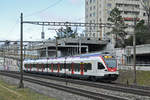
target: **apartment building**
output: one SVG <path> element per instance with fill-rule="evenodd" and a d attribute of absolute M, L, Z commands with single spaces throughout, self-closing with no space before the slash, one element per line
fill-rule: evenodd
<path fill-rule="evenodd" d="M 126 24 L 130 25 L 134 25 L 134 18 L 137 17 L 137 20 L 141 20 L 142 19 L 146 20 L 146 15 L 145 11 L 144 11 L 142 6 L 140 0 L 85 0 L 85 22 L 88 23 L 111 23 L 107 20 L 112 9 L 116 7 L 120 9 L 119 10 L 123 13 L 121 13 L 123 17 Z M 97 37 L 101 39 L 105 39 L 106 38 L 106 34 L 104 34 L 108 32 L 112 29 L 107 27 L 101 26 L 103 27 L 87 27 L 86 30 L 86 36 L 89 37 Z M 130 27 L 125 30 L 130 34 L 134 33 L 133 32 L 133 27 Z"/>

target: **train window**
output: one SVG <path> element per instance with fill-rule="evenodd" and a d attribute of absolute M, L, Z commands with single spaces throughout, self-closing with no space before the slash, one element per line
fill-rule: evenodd
<path fill-rule="evenodd" d="M 68 68 L 70 72 L 71 70 L 71 64 L 68 64 Z"/>
<path fill-rule="evenodd" d="M 35 64 L 34 66 L 36 69 L 37 65 L 37 64 Z"/>
<path fill-rule="evenodd" d="M 98 62 L 98 69 L 105 69 L 104 65 L 102 63 Z"/>
<path fill-rule="evenodd" d="M 67 64 L 66 65 L 66 70 L 67 68 L 70 72 L 71 70 L 71 64 L 69 63 Z"/>
<path fill-rule="evenodd" d="M 64 64 L 62 63 L 60 63 L 60 69 L 61 71 L 64 67 Z"/>
<path fill-rule="evenodd" d="M 46 68 L 47 65 L 45 64 L 43 64 L 43 68 Z"/>
<path fill-rule="evenodd" d="M 39 68 L 39 64 L 36 64 L 36 67 Z"/>
<path fill-rule="evenodd" d="M 34 64 L 32 64 L 31 67 L 32 69 L 34 66 Z"/>
<path fill-rule="evenodd" d="M 74 63 L 74 71 L 77 72 L 76 63 Z"/>
<path fill-rule="evenodd" d="M 57 64 L 53 64 L 53 70 L 57 70 L 56 69 L 55 65 Z"/>
<path fill-rule="evenodd" d="M 48 67 L 50 71 L 51 69 L 51 64 L 48 64 Z"/>
<path fill-rule="evenodd" d="M 48 68 L 48 64 L 44 64 L 44 68 Z"/>
<path fill-rule="evenodd" d="M 34 64 L 32 64 L 31 68 L 34 68 Z"/>
<path fill-rule="evenodd" d="M 27 64 L 25 64 L 24 67 L 27 68 Z"/>
<path fill-rule="evenodd" d="M 44 64 L 39 64 L 39 68 L 41 69 L 43 65 Z"/>
<path fill-rule="evenodd" d="M 80 64 L 78 62 L 77 67 L 77 71 L 80 72 Z"/>
<path fill-rule="evenodd" d="M 36 67 L 39 68 L 39 64 L 36 64 Z"/>
<path fill-rule="evenodd" d="M 53 69 L 56 70 L 57 70 L 57 64 L 53 64 Z"/>
<path fill-rule="evenodd" d="M 26 64 L 25 66 L 27 69 L 28 65 L 28 64 Z"/>
<path fill-rule="evenodd" d="M 38 66 L 38 64 L 35 64 L 35 68 L 39 67 Z"/>
<path fill-rule="evenodd" d="M 40 69 L 41 68 L 41 64 L 38 64 L 38 68 Z"/>
<path fill-rule="evenodd" d="M 69 67 L 68 63 L 67 65 L 66 63 L 66 69 L 70 68 Z"/>
<path fill-rule="evenodd" d="M 74 70 L 75 72 L 79 72 L 80 70 L 80 63 L 74 63 Z"/>
<path fill-rule="evenodd" d="M 92 66 L 91 63 L 85 63 L 84 66 L 84 71 L 87 72 L 87 70 L 92 70 Z"/>

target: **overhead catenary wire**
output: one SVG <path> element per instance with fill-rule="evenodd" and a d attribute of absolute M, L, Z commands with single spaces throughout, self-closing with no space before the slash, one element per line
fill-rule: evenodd
<path fill-rule="evenodd" d="M 24 16 L 24 18 L 33 16 L 34 15 L 39 14 L 49 9 L 50 8 L 51 8 L 57 5 L 63 1 L 64 0 L 58 0 L 58 1 L 43 9 L 32 13 L 26 16 Z"/>

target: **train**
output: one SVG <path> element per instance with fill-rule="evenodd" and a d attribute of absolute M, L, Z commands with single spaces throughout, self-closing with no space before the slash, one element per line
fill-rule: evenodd
<path fill-rule="evenodd" d="M 85 79 L 95 81 L 109 81 L 109 82 L 117 80 L 117 79 L 119 75 L 117 64 L 117 61 L 115 57 L 111 55 L 105 54 L 86 54 L 84 55 L 68 57 L 49 58 L 39 59 L 32 59 L 24 60 L 23 64 L 23 68 L 24 72 L 36 73 L 41 74 L 47 74 L 62 77 L 67 77 L 65 76 L 72 78 Z"/>

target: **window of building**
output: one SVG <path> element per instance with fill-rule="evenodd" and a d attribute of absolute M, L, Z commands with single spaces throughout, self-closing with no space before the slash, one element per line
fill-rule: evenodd
<path fill-rule="evenodd" d="M 92 10 L 92 6 L 91 5 L 90 10 Z"/>
<path fill-rule="evenodd" d="M 107 7 L 111 8 L 112 4 L 110 2 L 109 4 L 108 2 Z"/>
<path fill-rule="evenodd" d="M 93 6 L 93 10 L 94 9 L 97 7 Z"/>
<path fill-rule="evenodd" d="M 117 8 L 118 7 L 122 7 L 124 5 L 120 3 L 116 3 Z"/>
<path fill-rule="evenodd" d="M 93 33 L 93 37 L 95 37 L 95 33 Z M 94 28 L 95 28 L 95 27 L 94 26 Z"/>
<path fill-rule="evenodd" d="M 99 20 L 101 23 L 101 18 Z"/>
<path fill-rule="evenodd" d="M 97 28 L 93 27 L 94 30 Z"/>
<path fill-rule="evenodd" d="M 93 14 L 94 18 L 96 15 L 95 11 Z"/>
<path fill-rule="evenodd" d="M 92 17 L 92 14 L 90 14 L 90 17 Z"/>
<path fill-rule="evenodd" d="M 92 27 L 90 27 L 90 30 L 92 30 Z"/>
<path fill-rule="evenodd" d="M 88 6 L 88 1 L 86 3 Z"/>
<path fill-rule="evenodd" d="M 90 0 L 90 3 L 92 3 L 92 0 Z"/>

